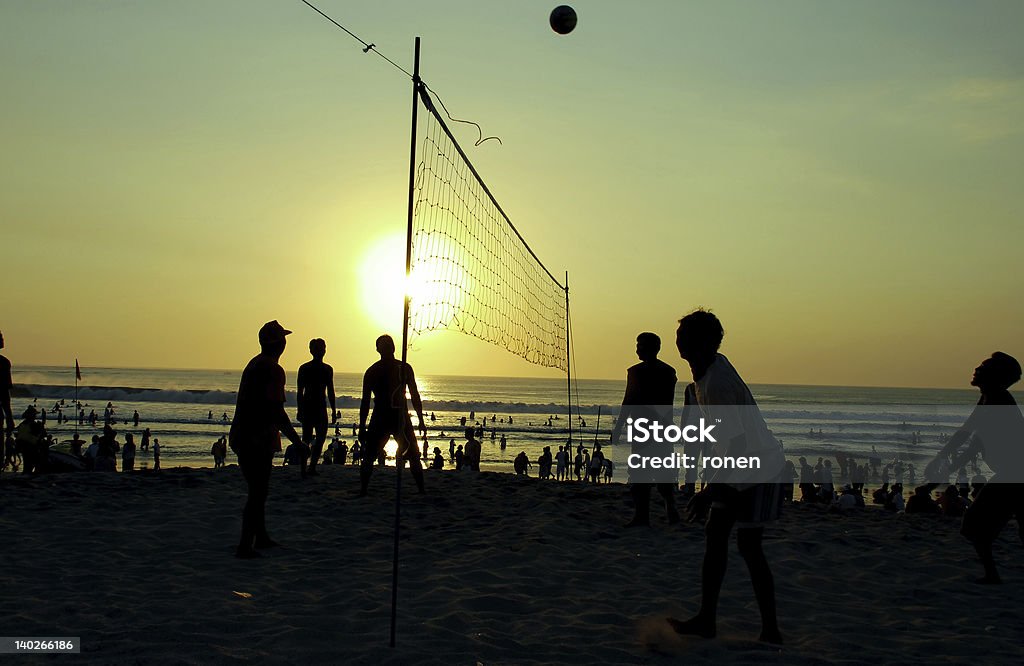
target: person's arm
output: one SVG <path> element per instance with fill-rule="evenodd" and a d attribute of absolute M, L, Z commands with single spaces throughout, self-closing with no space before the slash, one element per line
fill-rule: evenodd
<path fill-rule="evenodd" d="M 304 415 L 303 412 L 304 394 L 306 391 L 306 380 L 304 376 L 303 367 L 300 367 L 297 376 L 297 389 L 296 393 L 297 411 L 297 420 L 302 423 Z"/>
<path fill-rule="evenodd" d="M 627 370 L 627 381 L 621 408 L 613 426 L 609 442 L 614 445 L 618 443 L 621 436 L 622 429 L 630 412 L 628 405 L 631 405 L 631 397 L 633 390 L 633 379 Z"/>
<path fill-rule="evenodd" d="M 957 470 L 963 467 L 977 455 L 983 453 L 984 443 L 978 436 L 974 436 L 966 449 L 959 454 L 954 456 L 950 464 L 950 470 Z"/>
<path fill-rule="evenodd" d="M 409 388 L 411 400 L 419 420 L 421 434 L 426 435 L 426 423 L 423 416 L 423 410 L 421 397 L 418 391 L 412 367 L 406 363 L 406 382 Z"/>
<path fill-rule="evenodd" d="M 15 424 L 12 411 L 10 396 L 8 391 L 4 391 L 0 400 L 0 408 L 3 412 L 3 416 L 5 423 L 5 430 L 8 435 L 15 430 Z"/>
<path fill-rule="evenodd" d="M 8 434 L 14 431 L 16 426 L 11 405 L 10 391 L 13 387 L 13 383 L 11 365 L 9 361 L 6 357 L 0 356 L 0 389 L 0 409 L 5 422 L 6 431 Z"/>
<path fill-rule="evenodd" d="M 958 449 L 971 438 L 973 431 L 969 426 L 971 418 L 965 424 L 951 436 L 947 443 L 925 468 L 923 474 L 923 480 L 929 482 L 938 481 L 943 482 L 948 481 L 951 469 L 956 469 L 964 462 L 970 460 L 981 448 L 981 442 L 975 437 L 965 451 L 957 455 Z M 950 456 L 956 456 L 956 463 L 950 463 Z"/>
<path fill-rule="evenodd" d="M 948 457 L 952 455 L 970 438 L 973 431 L 961 428 L 952 435 L 947 443 L 937 455 Z M 969 448 L 974 448 L 973 446 Z"/>
<path fill-rule="evenodd" d="M 369 408 L 371 392 L 370 380 L 369 379 L 370 369 L 364 374 L 359 413 L 358 442 L 365 442 L 365 430 L 366 420 L 369 412 Z"/>
<path fill-rule="evenodd" d="M 287 437 L 290 442 L 302 445 L 301 439 L 295 429 L 287 412 L 282 402 L 277 415 L 279 431 Z"/>
<path fill-rule="evenodd" d="M 336 423 L 338 416 L 336 405 L 336 397 L 333 379 L 333 368 L 327 365 L 328 379 L 327 386 L 329 402 L 331 409 L 331 419 L 332 423 Z"/>
<path fill-rule="evenodd" d="M 278 365 L 272 372 L 266 385 L 268 393 L 266 399 L 274 405 L 273 409 L 276 411 L 275 418 L 279 431 L 283 434 L 293 443 L 301 445 L 301 439 L 295 430 L 291 420 L 285 408 L 285 375 L 283 369 Z"/>

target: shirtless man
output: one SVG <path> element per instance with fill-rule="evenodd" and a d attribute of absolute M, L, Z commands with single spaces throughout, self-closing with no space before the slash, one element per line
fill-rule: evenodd
<path fill-rule="evenodd" d="M 395 343 L 389 335 L 382 335 L 376 341 L 376 349 L 381 358 L 367 369 L 364 375 L 359 415 L 359 440 L 363 445 L 360 473 L 361 485 L 360 496 L 366 495 L 375 460 L 391 436 L 395 437 L 398 446 L 397 455 L 399 474 L 404 460 L 408 460 L 413 477 L 420 493 L 424 492 L 423 472 L 418 447 L 405 396 L 406 386 L 419 420 L 421 436 L 427 436 L 421 401 L 412 367 L 395 358 Z M 372 394 L 374 405 L 368 429 L 366 423 Z"/>
<path fill-rule="evenodd" d="M 305 467 L 305 458 L 303 458 L 303 475 L 317 475 L 316 467 L 328 432 L 328 423 L 327 400 L 330 405 L 331 423 L 335 423 L 337 419 L 336 399 L 333 381 L 333 367 L 323 362 L 326 351 L 326 342 L 319 338 L 309 341 L 309 350 L 313 358 L 298 369 L 297 388 L 298 419 L 302 424 L 302 440 L 311 447 L 308 471 Z"/>

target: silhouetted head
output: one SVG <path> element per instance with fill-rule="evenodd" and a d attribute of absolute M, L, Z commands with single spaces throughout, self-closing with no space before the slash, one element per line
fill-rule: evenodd
<path fill-rule="evenodd" d="M 470 440 L 474 438 L 475 432 L 473 428 L 466 428 L 464 433 L 467 440 Z"/>
<path fill-rule="evenodd" d="M 4 340 L 2 332 L 0 332 L 0 349 L 4 348 Z"/>
<path fill-rule="evenodd" d="M 975 369 L 971 384 L 983 390 L 1005 390 L 1021 379 L 1022 372 L 1020 363 L 1013 357 L 1002 352 L 997 351 L 989 358 L 984 361 Z"/>
<path fill-rule="evenodd" d="M 376 349 L 382 358 L 389 357 L 394 357 L 395 351 L 396 349 L 394 341 L 390 335 L 385 334 L 380 336 L 376 339 Z"/>
<path fill-rule="evenodd" d="M 286 338 L 291 332 L 280 325 L 277 319 L 264 324 L 259 331 L 258 336 L 260 345 L 263 353 L 277 358 L 282 354 L 286 346 Z"/>
<path fill-rule="evenodd" d="M 38 412 L 34 406 L 30 405 L 24 410 L 22 415 L 22 419 L 33 420 L 36 418 Z"/>
<path fill-rule="evenodd" d="M 326 351 L 326 342 L 320 338 L 310 340 L 309 345 L 309 350 L 311 354 L 315 359 L 320 360 L 324 358 Z"/>
<path fill-rule="evenodd" d="M 697 309 L 679 320 L 676 338 L 676 345 L 681 357 L 689 361 L 695 359 L 712 356 L 717 352 L 724 336 L 724 330 L 719 320 L 712 312 L 702 309 Z"/>
<path fill-rule="evenodd" d="M 656 359 L 661 347 L 661 341 L 659 336 L 652 332 L 643 332 L 637 336 L 636 343 L 636 353 L 639 359 L 643 361 Z"/>

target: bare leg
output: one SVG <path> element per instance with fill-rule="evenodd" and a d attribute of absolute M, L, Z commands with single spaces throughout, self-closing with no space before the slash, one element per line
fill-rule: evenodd
<path fill-rule="evenodd" d="M 995 565 L 992 547 L 994 543 L 990 540 L 977 539 L 973 544 L 984 568 L 985 576 L 974 581 L 981 584 L 1000 584 L 1002 581 Z"/>
<path fill-rule="evenodd" d="M 731 510 L 712 508 L 705 526 L 705 551 L 702 564 L 701 575 L 702 596 L 700 609 L 695 617 L 685 621 L 669 618 L 668 622 L 677 633 L 684 635 L 695 635 L 710 639 L 716 635 L 716 624 L 717 608 L 721 587 L 727 567 L 729 537 L 735 521 L 735 515 Z"/>
<path fill-rule="evenodd" d="M 749 570 L 762 621 L 762 629 L 759 640 L 763 642 L 782 644 L 782 638 L 778 628 L 776 602 L 773 576 L 762 549 L 763 527 L 741 528 L 737 530 L 737 540 L 738 548 Z"/>

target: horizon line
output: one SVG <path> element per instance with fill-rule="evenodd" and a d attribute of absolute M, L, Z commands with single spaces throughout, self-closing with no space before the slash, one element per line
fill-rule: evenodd
<path fill-rule="evenodd" d="M 972 391 L 977 387 L 965 386 L 919 386 L 848 384 L 815 384 L 772 382 L 750 382 L 750 386 L 777 386 L 811 388 L 848 388 L 881 389 L 934 390 L 967 390 Z M 229 368 L 212 368 L 103 366 L 94 366 L 82 367 L 83 374 L 90 368 L 101 370 L 129 370 L 189 372 L 194 371 L 235 373 L 240 376 L 242 370 Z M 539 377 L 516 375 L 472 375 L 427 373 L 418 375 L 425 378 L 432 377 L 471 379 L 522 379 L 546 381 L 562 381 L 564 377 Z M 594 377 L 575 377 L 575 380 L 620 382 L 624 385 L 625 379 Z M 28 364 L 17 367 L 28 368 L 65 368 L 61 365 Z M 338 373 L 360 375 L 364 371 L 352 371 L 334 370 Z M 71 364 L 68 371 L 74 375 L 75 367 Z M 1019 388 L 1016 392 L 1024 391 Z"/>

